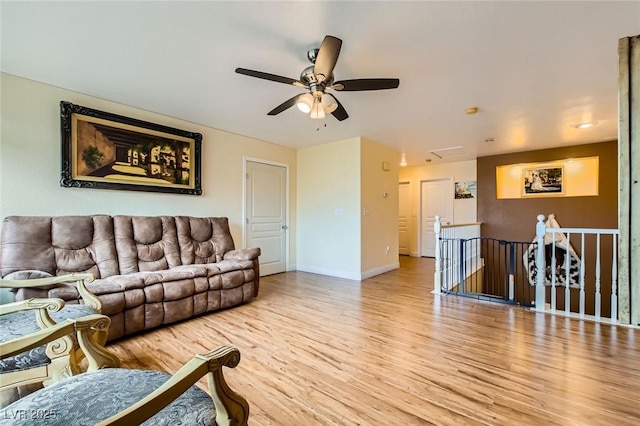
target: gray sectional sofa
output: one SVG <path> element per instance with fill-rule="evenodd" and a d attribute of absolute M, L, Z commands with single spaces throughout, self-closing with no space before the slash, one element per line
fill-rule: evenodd
<path fill-rule="evenodd" d="M 37 278 L 76 272 L 91 273 L 96 279 L 86 287 L 102 301 L 102 313 L 111 318 L 109 340 L 185 319 L 204 313 L 234 306 L 250 301 L 259 294 L 259 248 L 235 250 L 227 219 L 218 217 L 156 216 L 152 217 L 92 215 L 51 217 L 11 216 L 3 220 L 0 248 L 0 276 L 4 279 Z M 16 299 L 21 300 L 33 297 L 57 297 L 72 303 L 78 303 L 79 297 L 75 287 L 58 287 L 45 289 L 23 288 L 16 291 Z"/>

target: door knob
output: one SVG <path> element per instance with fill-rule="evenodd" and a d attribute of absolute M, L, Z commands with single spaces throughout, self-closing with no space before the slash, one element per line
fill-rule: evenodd
<path fill-rule="evenodd" d="M 285 230 L 289 229 L 288 228 L 286 225 L 282 225 L 282 229 Z"/>

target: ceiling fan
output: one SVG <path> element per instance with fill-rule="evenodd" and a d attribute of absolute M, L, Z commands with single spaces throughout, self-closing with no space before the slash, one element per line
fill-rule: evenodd
<path fill-rule="evenodd" d="M 349 117 L 345 109 L 336 97 L 326 91 L 330 90 L 343 91 L 366 91 L 373 90 L 394 89 L 399 86 L 399 79 L 391 78 L 374 78 L 334 81 L 333 71 L 339 56 L 342 40 L 332 36 L 326 35 L 319 49 L 312 49 L 307 52 L 307 57 L 313 65 L 304 69 L 300 75 L 300 80 L 243 68 L 236 68 L 235 72 L 244 75 L 296 86 L 296 87 L 308 89 L 308 93 L 302 93 L 291 98 L 279 105 L 268 113 L 268 115 L 276 115 L 286 110 L 294 105 L 314 119 L 322 119 L 329 113 L 341 122 Z"/>

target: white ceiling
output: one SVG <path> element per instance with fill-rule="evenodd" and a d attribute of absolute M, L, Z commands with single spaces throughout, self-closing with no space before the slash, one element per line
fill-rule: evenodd
<path fill-rule="evenodd" d="M 4 72 L 281 145 L 299 147 L 363 136 L 405 152 L 410 165 L 421 165 L 427 157 L 442 162 L 428 151 L 462 146 L 466 155 L 449 159 L 457 161 L 487 155 L 609 140 L 617 138 L 617 114 L 618 38 L 640 34 L 640 2 L 587 1 L 583 2 L 214 2 L 1 2 L 1 68 Z M 307 65 L 306 51 L 319 45 L 326 34 L 343 39 L 342 51 L 334 72 L 336 80 L 377 77 L 398 77 L 401 85 L 395 90 L 364 92 L 334 92 L 351 117 L 342 123 L 329 116 L 316 132 L 316 123 L 294 107 L 274 117 L 265 113 L 302 90 L 295 87 L 235 74 L 236 66 L 296 78 Z M 575 129 L 576 123 L 593 120 L 599 124 L 588 130 Z M 480 109 L 476 115 L 465 115 L 464 110 L 475 105 Z"/>

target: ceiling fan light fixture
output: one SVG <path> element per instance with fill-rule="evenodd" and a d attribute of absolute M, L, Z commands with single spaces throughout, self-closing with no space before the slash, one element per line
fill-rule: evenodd
<path fill-rule="evenodd" d="M 399 88 L 399 78 L 364 78 L 336 81 L 333 72 L 339 56 L 342 44 L 342 39 L 328 35 L 323 38 L 320 48 L 308 50 L 307 57 L 313 65 L 304 68 L 299 79 L 294 79 L 260 71 L 243 68 L 236 68 L 235 72 L 239 74 L 307 89 L 309 93 L 304 93 L 293 96 L 271 110 L 266 115 L 274 116 L 279 114 L 295 105 L 303 112 L 307 114 L 313 119 L 324 119 L 328 113 L 340 122 L 346 120 L 349 116 L 344 107 L 337 98 L 330 94 L 325 94 L 325 90 L 332 90 L 349 92 L 358 91 L 372 91 Z"/>
<path fill-rule="evenodd" d="M 299 98 L 298 103 L 297 101 L 296 105 L 301 112 L 305 113 L 310 113 L 314 104 L 314 100 L 312 96 L 312 95 L 307 93 Z"/>
<path fill-rule="evenodd" d="M 329 95 L 324 95 L 326 96 L 322 96 L 322 102 L 321 100 L 322 107 L 324 111 L 326 114 L 330 114 L 337 109 L 338 106 L 337 103 L 333 97 Z"/>
<path fill-rule="evenodd" d="M 315 102 L 312 107 L 311 110 L 309 117 L 313 119 L 324 119 L 326 115 L 321 103 L 319 102 Z"/>

